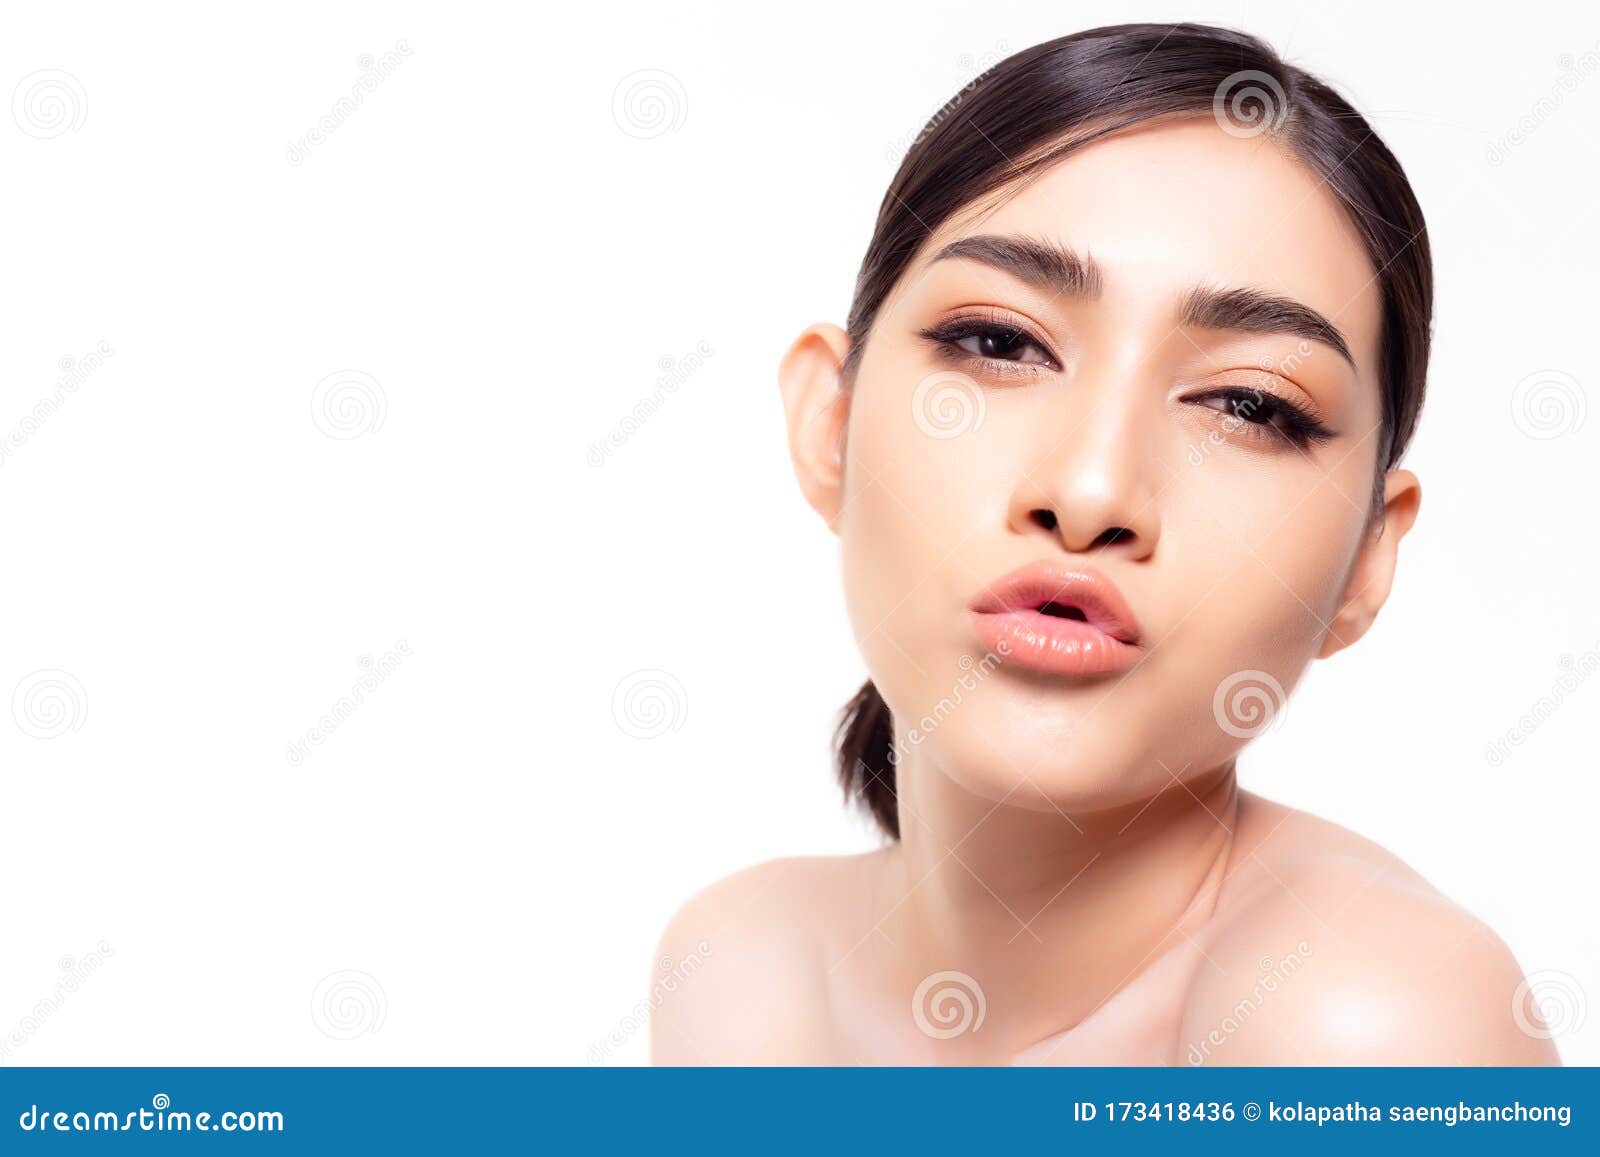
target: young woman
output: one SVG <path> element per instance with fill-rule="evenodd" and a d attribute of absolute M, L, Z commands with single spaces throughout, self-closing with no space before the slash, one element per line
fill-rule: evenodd
<path fill-rule="evenodd" d="M 1234 763 L 1243 745 L 1267 726 L 1306 667 L 1360 640 L 1385 602 L 1421 494 L 1416 476 L 1396 466 L 1419 418 L 1429 345 L 1432 270 L 1422 214 L 1399 164 L 1364 120 L 1330 89 L 1243 33 L 1192 24 L 1138 24 L 1088 30 L 1014 54 L 938 114 L 907 154 L 883 202 L 846 327 L 814 324 L 788 349 L 779 369 L 792 460 L 804 496 L 840 539 L 849 614 L 872 678 L 846 709 L 838 750 L 846 791 L 870 809 L 889 840 L 870 855 L 772 861 L 726 879 L 689 900 L 664 933 L 660 955 L 698 963 L 655 1012 L 653 1055 L 661 1063 L 1113 1064 L 1556 1063 L 1513 956 L 1493 933 L 1381 847 L 1337 826 L 1238 789 Z"/>

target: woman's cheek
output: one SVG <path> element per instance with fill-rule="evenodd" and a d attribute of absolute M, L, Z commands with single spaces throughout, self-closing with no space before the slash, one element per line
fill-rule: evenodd
<path fill-rule="evenodd" d="M 1326 625 L 1337 611 L 1344 580 L 1360 535 L 1360 517 L 1338 492 L 1300 478 L 1292 471 L 1278 471 L 1275 485 L 1219 486 L 1173 498 L 1164 516 L 1163 546 L 1185 564 L 1167 569 L 1163 612 L 1170 620 L 1158 648 L 1169 687 L 1187 686 L 1187 715 L 1200 726 L 1216 728 L 1223 743 L 1254 736 L 1260 729 L 1260 713 L 1275 718 L 1316 652 Z M 1201 502 L 1210 513 L 1204 517 L 1196 504 Z"/>
<path fill-rule="evenodd" d="M 1365 516 L 1361 499 L 1366 497 L 1351 480 L 1325 473 L 1315 464 L 1299 457 L 1236 486 L 1233 498 L 1222 500 L 1226 513 L 1218 525 L 1218 547 L 1235 555 L 1233 562 L 1247 577 L 1244 587 L 1279 609 L 1274 637 L 1286 633 L 1310 646 L 1336 611 L 1348 571 L 1360 542 Z"/>
<path fill-rule="evenodd" d="M 970 649 L 963 609 L 979 583 L 970 576 L 975 566 L 985 582 L 1017 564 L 1015 558 L 982 559 L 1005 530 L 1008 487 L 996 473 L 1016 455 L 1005 445 L 1006 433 L 985 423 L 949 436 L 933 436 L 918 423 L 912 388 L 893 389 L 863 389 L 851 417 L 845 508 L 839 523 L 847 605 L 855 634 L 868 664 L 887 696 L 897 685 L 911 694 L 919 681 L 955 661 L 957 652 Z"/>

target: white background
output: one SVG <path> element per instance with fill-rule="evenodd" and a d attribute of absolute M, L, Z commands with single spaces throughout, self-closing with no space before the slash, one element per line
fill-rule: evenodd
<path fill-rule="evenodd" d="M 774 369 L 785 343 L 811 320 L 841 321 L 884 185 L 920 124 L 976 73 L 1029 44 L 1101 23 L 1195 18 L 1251 30 L 1346 93 L 1403 160 L 1427 214 L 1438 270 L 1438 325 L 1428 407 L 1411 456 L 1427 495 L 1388 610 L 1366 642 L 1311 672 L 1280 727 L 1245 753 L 1244 785 L 1369 834 L 1497 929 L 1529 972 L 1553 971 L 1557 998 L 1597 1004 L 1559 1043 L 1568 1062 L 1600 1062 L 1600 937 L 1595 926 L 1598 677 L 1558 691 L 1564 667 L 1600 647 L 1595 526 L 1600 438 L 1594 283 L 1600 271 L 1600 72 L 1600 20 L 1589 5 L 1520 4 L 1515 20 L 1478 21 L 1383 4 L 919 4 L 466 6 L 276 4 L 247 17 L 209 7 L 41 5 L 9 9 L 0 40 L 0 93 L 44 71 L 67 104 L 0 115 L 5 190 L 0 485 L 0 866 L 6 917 L 0 968 L 0 1063 L 635 1063 L 647 1056 L 634 1011 L 648 995 L 655 938 L 678 902 L 719 875 L 768 857 L 870 848 L 868 824 L 842 811 L 826 752 L 835 711 L 863 677 L 842 606 L 834 543 L 794 491 L 784 448 Z M 402 641 L 411 653 L 298 765 L 285 752 Z M 411 52 L 295 165 L 288 153 L 402 39 Z M 1494 767 L 1485 747 L 1554 692 L 1563 704 Z M 673 374 L 656 412 L 592 463 L 593 449 Z M 343 372 L 347 408 L 314 416 L 318 385 Z M 40 419 L 67 367 L 94 367 Z M 666 698 L 627 701 L 646 670 Z"/>

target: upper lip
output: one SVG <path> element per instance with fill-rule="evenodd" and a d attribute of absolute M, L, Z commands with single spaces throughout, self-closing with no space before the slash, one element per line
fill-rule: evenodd
<path fill-rule="evenodd" d="M 1092 568 L 1042 562 L 1027 565 L 1009 573 L 982 590 L 970 601 L 969 608 L 974 612 L 990 614 L 1021 610 L 1037 610 L 1048 604 L 1077 609 L 1088 622 L 1104 633 L 1128 644 L 1138 644 L 1142 632 L 1136 618 L 1118 589 L 1110 580 Z"/>

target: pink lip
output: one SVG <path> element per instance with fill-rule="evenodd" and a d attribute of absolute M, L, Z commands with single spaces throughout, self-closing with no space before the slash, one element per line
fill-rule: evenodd
<path fill-rule="evenodd" d="M 1066 568 L 1044 562 L 1020 568 L 987 587 L 968 603 L 976 629 L 985 645 L 1008 661 L 1040 672 L 1068 676 L 1086 676 L 1113 673 L 1131 668 L 1142 655 L 1140 625 L 1115 585 L 1092 568 Z M 1058 613 L 1045 613 L 1046 605 Z"/>

